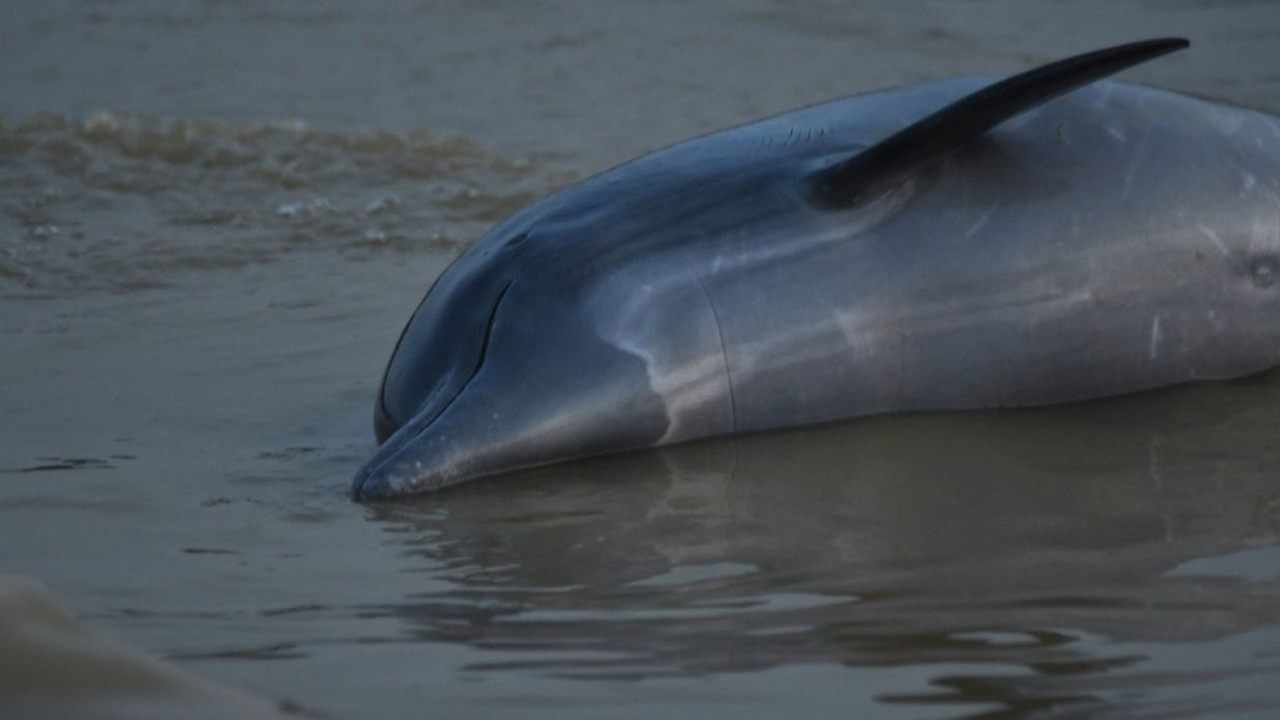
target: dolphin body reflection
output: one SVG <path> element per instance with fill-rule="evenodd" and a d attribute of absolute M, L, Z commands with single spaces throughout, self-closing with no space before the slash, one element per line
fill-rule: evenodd
<path fill-rule="evenodd" d="M 355 477 L 353 495 L 360 500 L 437 489 L 478 477 L 586 456 L 886 412 L 1031 406 L 1101 397 L 1190 381 L 1242 376 L 1280 365 L 1280 118 L 1157 90 L 1095 80 L 1188 44 L 1173 39 L 1140 42 L 1077 56 L 997 82 L 966 78 L 916 85 L 822 104 L 679 144 L 577 184 L 534 204 L 493 229 L 441 275 L 407 324 L 386 370 L 376 404 L 375 427 L 382 445 Z"/>

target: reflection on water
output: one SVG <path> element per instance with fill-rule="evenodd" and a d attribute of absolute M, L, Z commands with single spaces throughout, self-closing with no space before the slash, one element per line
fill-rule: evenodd
<path fill-rule="evenodd" d="M 975 676 L 935 677 L 927 702 L 995 702 L 1017 717 L 1062 705 L 1139 707 L 1156 700 L 1181 709 L 1179 686 L 1204 683 L 1196 708 L 1215 707 L 1213 683 L 1280 669 L 1280 632 L 1265 632 L 1234 646 L 1221 639 L 1280 620 L 1280 581 L 1273 544 L 1280 526 L 1280 451 L 1270 430 L 1280 425 L 1280 383 L 1265 377 L 1237 383 L 1194 386 L 1099 403 L 1034 411 L 883 418 L 577 463 L 477 482 L 416 502 L 375 506 L 374 512 L 413 569 L 449 583 L 450 590 L 411 595 L 377 610 L 403 618 L 414 638 L 525 652 L 529 658 L 483 669 L 529 670 L 581 678 L 632 678 L 755 670 L 796 663 L 830 662 L 862 667 L 956 663 L 974 666 Z M 1189 646 L 1215 656 L 1211 673 L 1161 660 Z M 1280 693 L 1260 685 L 1230 700 L 1280 709 Z M 979 666 L 1022 666 L 1027 671 L 994 677 Z M 927 699 L 898 696 L 879 699 L 897 703 Z"/>

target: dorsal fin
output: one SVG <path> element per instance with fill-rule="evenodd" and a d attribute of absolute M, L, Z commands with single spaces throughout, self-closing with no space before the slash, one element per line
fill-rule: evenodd
<path fill-rule="evenodd" d="M 945 107 L 852 157 L 811 176 L 808 190 L 813 204 L 822 209 L 848 208 L 879 195 L 1004 121 L 1051 99 L 1137 64 L 1189 46 L 1187 39 L 1167 38 L 1137 42 L 1095 51 L 1051 63 L 992 84 Z"/>

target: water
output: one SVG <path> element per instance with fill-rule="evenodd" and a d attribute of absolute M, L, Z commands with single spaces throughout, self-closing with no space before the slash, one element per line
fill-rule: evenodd
<path fill-rule="evenodd" d="M 1267 3 L 851 3 L 389 2 L 364 4 L 276 2 L 12 3 L 0 37 L 0 571 L 41 580 L 79 619 L 200 675 L 335 717 L 774 717 L 785 714 L 895 718 L 1272 718 L 1280 704 L 1280 450 L 1280 375 L 1038 411 L 883 418 L 590 461 L 484 481 L 416 501 L 360 507 L 344 498 L 351 474 L 372 449 L 371 414 L 377 379 L 399 329 L 435 274 L 493 222 L 570 181 L 683 137 L 843 94 L 961 73 L 1002 73 L 1099 45 L 1172 32 L 1191 35 L 1194 49 L 1129 73 L 1131 79 L 1280 111 L 1280 13 Z M 88 664 L 67 675 L 91 710 L 130 692 Z M 0 711 L 23 685 L 11 671 L 32 658 L 0 632 Z M 11 627 L 35 627 L 45 611 L 21 604 L 0 607 Z"/>

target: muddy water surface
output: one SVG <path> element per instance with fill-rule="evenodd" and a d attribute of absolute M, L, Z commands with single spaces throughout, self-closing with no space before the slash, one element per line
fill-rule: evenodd
<path fill-rule="evenodd" d="M 488 227 L 531 200 L 633 155 L 694 134 L 843 94 L 949 75 L 1003 73 L 1094 46 L 1171 32 L 1192 36 L 1194 49 L 1132 72 L 1128 78 L 1280 111 L 1280 14 L 1269 3 L 783 2 L 276 2 L 13 2 L 0 33 L 0 518 L 0 571 L 42 581 L 79 619 L 204 676 L 333 717 L 645 717 L 1108 718 L 1273 718 L 1280 710 L 1280 381 L 1274 376 L 1041 411 L 885 418 L 603 459 L 483 481 L 417 501 L 360 507 L 344 497 L 353 470 L 372 451 L 371 410 L 377 379 L 399 330 L 432 278 Z M 17 695 L 16 668 L 34 661 L 0 631 L 0 711 Z M 116 698 L 129 690 L 87 664 L 71 675 L 83 698 Z M 38 624 L 42 611 L 14 604 L 2 618 L 16 627 Z"/>

